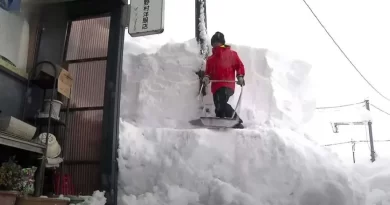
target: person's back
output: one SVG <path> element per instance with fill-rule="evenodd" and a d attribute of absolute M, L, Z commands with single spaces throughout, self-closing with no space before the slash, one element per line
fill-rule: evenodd
<path fill-rule="evenodd" d="M 229 45 L 221 45 L 213 48 L 213 54 L 207 59 L 206 70 L 205 75 L 210 77 L 210 79 L 215 80 L 235 81 L 236 75 L 239 76 L 244 76 L 245 72 L 244 67 L 236 52 L 232 50 Z M 235 87 L 235 82 L 212 82 L 211 89 L 212 93 L 215 93 L 219 88 L 223 87 L 227 87 L 233 90 L 234 93 Z"/>
<path fill-rule="evenodd" d="M 216 32 L 211 39 L 211 43 L 213 47 L 213 54 L 207 59 L 205 75 L 203 79 L 203 84 L 208 85 L 211 80 L 234 81 L 237 76 L 238 85 L 244 86 L 245 84 L 244 78 L 245 72 L 244 66 L 239 57 L 237 52 L 233 51 L 229 45 L 225 45 L 224 35 L 220 32 Z M 213 98 L 216 109 L 215 110 L 216 116 L 222 118 L 228 117 L 232 117 L 234 110 L 231 106 L 227 103 L 230 97 L 234 94 L 235 86 L 235 82 L 211 82 L 211 90 L 213 94 Z M 235 127 L 242 128 L 242 121 L 240 118 L 240 123 Z"/>

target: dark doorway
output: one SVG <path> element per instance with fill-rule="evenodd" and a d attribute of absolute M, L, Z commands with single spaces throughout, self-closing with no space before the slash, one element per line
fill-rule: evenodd
<path fill-rule="evenodd" d="M 105 79 L 106 81 L 106 66 L 109 34 L 110 20 L 109 16 L 98 17 L 72 21 L 68 27 L 67 45 L 65 49 L 65 61 L 68 65 L 68 70 L 72 75 L 74 79 L 74 83 L 69 110 L 67 134 L 60 132 L 61 136 L 65 136 L 64 149 L 64 172 L 71 177 L 74 187 L 74 194 L 90 195 L 94 191 L 101 188 L 101 164 L 102 137 Z"/>

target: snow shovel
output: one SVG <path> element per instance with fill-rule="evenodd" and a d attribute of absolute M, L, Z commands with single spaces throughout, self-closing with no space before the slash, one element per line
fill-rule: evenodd
<path fill-rule="evenodd" d="M 207 106 L 203 105 L 202 115 L 204 116 L 197 120 L 190 121 L 191 124 L 197 126 L 202 126 L 210 128 L 231 128 L 238 124 L 239 120 L 238 116 L 234 117 L 237 110 L 241 102 L 241 99 L 243 91 L 243 87 L 241 85 L 241 89 L 238 101 L 231 118 L 208 117 L 205 117 L 206 111 L 206 107 Z M 213 80 L 209 82 L 237 82 L 237 81 L 217 80 Z M 200 89 L 199 96 L 202 96 L 201 93 L 203 86 L 203 83 Z M 202 101 L 203 103 L 203 98 Z"/>

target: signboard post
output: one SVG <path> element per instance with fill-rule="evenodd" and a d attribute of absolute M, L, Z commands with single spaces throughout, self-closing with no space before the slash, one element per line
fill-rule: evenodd
<path fill-rule="evenodd" d="M 130 36 L 135 37 L 159 34 L 163 33 L 164 29 L 164 20 L 165 0 L 131 0 L 130 4 L 128 7 L 129 22 L 128 27 L 128 32 Z"/>

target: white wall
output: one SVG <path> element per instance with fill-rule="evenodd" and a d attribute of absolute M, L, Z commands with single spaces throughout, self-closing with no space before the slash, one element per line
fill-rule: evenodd
<path fill-rule="evenodd" d="M 7 58 L 15 64 L 17 68 L 25 71 L 26 69 L 28 53 L 29 37 L 29 26 L 28 22 L 24 18 L 19 16 L 15 14 L 4 10 L 0 8 L 0 55 L 1 55 Z"/>

